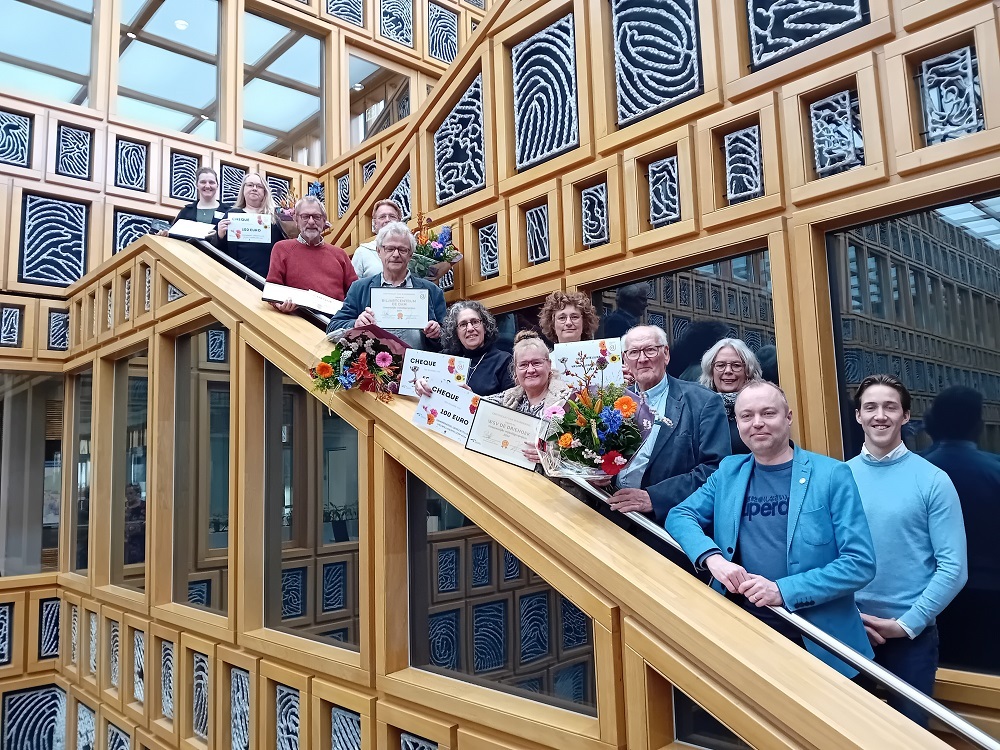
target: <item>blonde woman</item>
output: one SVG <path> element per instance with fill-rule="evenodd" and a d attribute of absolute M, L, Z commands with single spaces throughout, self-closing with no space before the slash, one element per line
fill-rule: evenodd
<path fill-rule="evenodd" d="M 227 213 L 227 217 L 219 222 L 217 233 L 217 243 L 220 249 L 240 263 L 263 278 L 267 276 L 269 270 L 271 250 L 275 243 L 287 238 L 276 211 L 276 206 L 266 182 L 260 174 L 251 172 L 247 174 L 243 181 L 236 201 L 233 206 Z M 266 242 L 228 241 L 227 234 L 231 221 L 230 217 L 235 214 L 248 214 L 270 217 L 271 233 L 270 240 Z"/>

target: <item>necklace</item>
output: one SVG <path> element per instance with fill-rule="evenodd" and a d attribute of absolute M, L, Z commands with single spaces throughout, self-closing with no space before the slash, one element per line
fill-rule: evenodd
<path fill-rule="evenodd" d="M 474 373 L 476 369 L 482 362 L 487 352 L 483 352 L 480 356 L 478 360 L 474 365 L 470 365 L 468 376 L 470 378 Z"/>

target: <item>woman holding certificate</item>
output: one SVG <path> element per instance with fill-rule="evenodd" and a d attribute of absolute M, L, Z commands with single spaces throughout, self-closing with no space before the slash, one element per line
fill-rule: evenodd
<path fill-rule="evenodd" d="M 496 347 L 498 329 L 495 319 L 483 305 L 476 301 L 463 300 L 455 303 L 449 308 L 442 324 L 441 343 L 443 353 L 468 358 L 470 362 L 467 385 L 476 394 L 484 397 L 499 393 L 513 386 L 514 382 L 510 369 L 511 355 Z"/>
<path fill-rule="evenodd" d="M 249 173 L 244 179 L 234 206 L 217 225 L 218 248 L 264 279 L 269 271 L 271 251 L 275 243 L 287 238 L 276 212 L 276 206 L 265 181 L 258 173 Z"/>
<path fill-rule="evenodd" d="M 230 208 L 219 201 L 219 187 L 218 178 L 215 170 L 209 167 L 202 167 L 196 171 L 196 183 L 197 199 L 186 205 L 179 212 L 174 222 L 185 220 L 217 226 Z M 167 236 L 168 232 L 164 230 L 159 232 L 159 236 Z"/>
<path fill-rule="evenodd" d="M 593 340 L 599 325 L 599 319 L 591 301 L 586 294 L 579 292 L 566 293 L 561 291 L 554 291 L 547 297 L 539 315 L 539 325 L 544 336 L 554 343 L 561 344 Z"/>

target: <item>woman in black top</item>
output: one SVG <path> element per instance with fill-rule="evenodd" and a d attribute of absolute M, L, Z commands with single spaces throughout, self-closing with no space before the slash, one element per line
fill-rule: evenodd
<path fill-rule="evenodd" d="M 510 365 L 512 355 L 495 347 L 498 329 L 494 318 L 482 304 L 476 301 L 463 300 L 453 304 L 448 310 L 441 328 L 441 350 L 446 354 L 465 357 L 471 360 L 467 380 L 468 387 L 479 396 L 488 396 L 503 392 L 515 384 Z"/>
<path fill-rule="evenodd" d="M 275 243 L 287 238 L 276 211 L 276 207 L 266 182 L 258 173 L 248 173 L 244 179 L 236 202 L 223 219 L 218 223 L 217 234 L 217 244 L 221 250 L 263 278 L 267 276 L 269 270 L 271 250 Z M 271 236 L 269 242 L 250 242 L 227 239 L 228 228 L 231 222 L 229 216 L 240 213 L 261 215 L 270 218 Z"/>
<path fill-rule="evenodd" d="M 224 216 L 229 207 L 219 201 L 219 187 L 218 178 L 215 170 L 209 167 L 202 167 L 196 173 L 196 187 L 198 198 L 183 207 L 175 218 L 174 223 L 180 220 L 188 220 L 217 226 Z M 164 230 L 159 232 L 159 236 L 167 236 L 168 232 Z"/>

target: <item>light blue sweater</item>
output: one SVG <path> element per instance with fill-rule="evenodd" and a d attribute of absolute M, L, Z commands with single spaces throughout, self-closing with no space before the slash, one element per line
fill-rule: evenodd
<path fill-rule="evenodd" d="M 952 600 L 967 581 L 966 535 L 959 497 L 949 476 L 918 455 L 908 451 L 901 457 L 878 462 L 861 454 L 848 462 L 859 490 L 876 552 L 876 577 L 856 594 L 855 599 L 861 613 L 895 619 L 914 637 L 920 634 Z"/>

